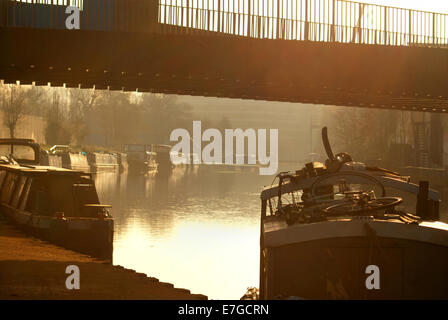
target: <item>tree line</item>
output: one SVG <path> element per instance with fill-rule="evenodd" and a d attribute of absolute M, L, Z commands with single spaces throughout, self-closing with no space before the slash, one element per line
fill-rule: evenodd
<path fill-rule="evenodd" d="M 190 105 L 179 102 L 177 96 L 159 94 L 113 91 L 73 88 L 57 88 L 45 86 L 30 86 L 11 84 L 0 84 L 0 108 L 3 112 L 3 123 L 8 128 L 10 137 L 15 137 L 17 126 L 27 114 L 41 117 L 46 121 L 45 133 L 46 145 L 65 144 L 75 146 L 98 145 L 119 150 L 123 144 L 136 143 L 148 144 L 153 143 L 168 143 L 170 132 L 176 128 L 190 128 L 193 118 Z"/>

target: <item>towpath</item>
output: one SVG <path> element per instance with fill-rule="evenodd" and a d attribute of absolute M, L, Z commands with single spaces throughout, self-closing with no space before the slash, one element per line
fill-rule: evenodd
<path fill-rule="evenodd" d="M 161 282 L 157 279 L 119 266 L 114 266 L 107 262 L 65 249 L 27 235 L 6 223 L 0 215 L 0 299 L 116 299 L 140 299 L 188 300 L 207 299 L 205 295 L 191 294 L 189 290 L 174 288 L 173 284 Z M 79 267 L 80 273 L 80 290 L 67 290 L 65 283 L 69 274 L 64 273 L 68 265 L 75 265 Z"/>

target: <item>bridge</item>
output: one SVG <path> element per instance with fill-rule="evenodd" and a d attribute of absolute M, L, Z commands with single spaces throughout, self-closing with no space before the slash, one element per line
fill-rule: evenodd
<path fill-rule="evenodd" d="M 30 84 L 103 89 L 266 100 L 448 113 L 448 15 L 437 13 L 397 8 L 340 0 L 30 0 L 0 0 L 0 78 L 9 83 Z M 80 30 L 67 30 L 65 23 L 67 6 L 76 6 L 80 11 Z"/>

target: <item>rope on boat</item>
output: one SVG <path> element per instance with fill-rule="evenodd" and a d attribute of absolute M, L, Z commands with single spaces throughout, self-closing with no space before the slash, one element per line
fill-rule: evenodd
<path fill-rule="evenodd" d="M 401 213 L 399 216 L 400 220 L 405 223 L 408 224 L 417 224 L 421 222 L 422 220 L 420 217 L 413 215 L 409 213 Z"/>

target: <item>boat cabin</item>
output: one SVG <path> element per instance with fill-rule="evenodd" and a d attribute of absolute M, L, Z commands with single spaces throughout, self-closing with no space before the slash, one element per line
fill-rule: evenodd
<path fill-rule="evenodd" d="M 31 213 L 40 216 L 54 216 L 61 215 L 68 217 L 97 218 L 99 214 L 105 214 L 104 210 L 109 206 L 101 206 L 99 200 L 94 183 L 89 174 L 65 169 L 39 166 L 29 166 L 25 167 L 14 165 L 0 165 L 0 200 L 1 204 L 10 208 Z M 96 204 L 96 208 L 91 206 Z"/>

